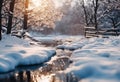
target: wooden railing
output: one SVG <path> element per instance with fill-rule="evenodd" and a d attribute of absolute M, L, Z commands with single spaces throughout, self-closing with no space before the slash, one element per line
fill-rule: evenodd
<path fill-rule="evenodd" d="M 96 27 L 85 27 L 85 37 L 89 38 L 94 37 L 99 37 L 100 36 L 105 37 L 112 36 L 116 36 L 120 35 L 120 29 L 109 28 L 107 29 L 98 29 L 98 31 L 94 28 Z"/>

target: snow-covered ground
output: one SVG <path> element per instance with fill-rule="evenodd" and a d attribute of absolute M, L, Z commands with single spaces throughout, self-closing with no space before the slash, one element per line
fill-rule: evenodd
<path fill-rule="evenodd" d="M 78 79 L 79 77 L 80 82 L 120 82 L 120 36 L 116 37 L 104 38 L 93 38 L 87 39 L 81 36 L 74 36 L 76 37 L 70 36 L 58 36 L 53 35 L 49 36 L 44 36 L 40 37 L 40 36 L 34 38 L 44 41 L 57 40 L 61 40 L 64 42 L 63 45 L 60 45 L 56 47 L 59 48 L 71 50 L 74 50 L 72 54 L 71 59 L 73 62 L 64 72 L 69 74 L 70 73 L 74 74 Z M 27 41 L 14 37 L 12 37 L 8 35 L 4 35 L 2 41 L 0 41 L 0 72 L 6 72 L 15 69 L 16 66 L 21 65 L 28 65 L 42 63 L 46 61 L 52 56 L 55 54 L 55 50 L 54 49 L 37 46 L 31 46 Z"/>
<path fill-rule="evenodd" d="M 61 49 L 74 50 L 81 48 L 87 44 L 88 43 L 88 39 L 85 38 L 81 36 L 78 37 L 70 38 L 69 37 L 69 41 L 64 41 L 62 45 L 59 45 L 55 48 Z M 80 39 L 77 39 L 78 38 Z M 71 41 L 71 42 L 70 43 L 70 41 Z"/>
<path fill-rule="evenodd" d="M 55 54 L 55 50 L 50 48 L 48 48 L 37 46 L 30 46 L 29 42 L 26 41 L 13 36 L 8 35 L 4 35 L 2 41 L 0 41 L 0 72 L 7 72 L 15 69 L 16 66 L 21 65 L 26 65 L 37 64 L 42 63 L 46 61 Z"/>
<path fill-rule="evenodd" d="M 112 37 L 108 38 L 98 38 L 84 39 L 81 41 L 73 42 L 73 44 L 68 45 L 64 45 L 64 48 L 69 49 L 76 47 L 78 48 L 72 53 L 71 60 L 73 60 L 73 62 L 67 70 L 64 71 L 67 73 L 72 73 L 79 78 L 80 82 L 120 82 L 120 37 Z"/>
<path fill-rule="evenodd" d="M 65 45 L 65 42 L 72 41 L 70 40 L 75 41 L 79 40 L 84 37 L 80 35 L 75 36 L 71 35 L 61 35 L 57 34 L 49 35 L 43 35 L 39 33 L 33 32 L 29 32 L 31 33 L 27 33 L 27 35 L 33 37 L 35 39 L 40 41 L 41 42 L 50 42 L 59 41 L 63 41 Z"/>

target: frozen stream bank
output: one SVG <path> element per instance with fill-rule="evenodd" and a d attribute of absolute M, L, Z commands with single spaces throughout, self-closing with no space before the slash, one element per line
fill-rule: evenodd
<path fill-rule="evenodd" d="M 71 75 L 73 74 L 70 74 L 68 75 L 62 72 L 64 70 L 68 67 L 71 62 L 72 64 L 72 62 L 69 58 L 71 55 L 71 51 L 69 51 L 57 50 L 57 54 L 53 57 L 52 57 L 50 61 L 47 62 L 42 65 L 31 66 L 25 67 L 21 67 L 20 69 L 20 66 L 18 71 L 17 69 L 17 71 L 6 74 L 0 74 L 0 82 L 63 82 L 61 81 L 68 82 L 73 82 L 72 80 L 78 80 L 76 79 L 72 79 L 75 78 Z M 71 81 L 67 81 L 67 80 L 71 80 Z"/>

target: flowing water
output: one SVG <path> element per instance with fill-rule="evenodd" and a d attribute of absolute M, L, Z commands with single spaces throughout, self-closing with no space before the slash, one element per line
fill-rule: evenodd
<path fill-rule="evenodd" d="M 57 52 L 57 54 L 48 62 L 43 64 L 31 66 L 22 66 L 18 67 L 13 71 L 8 73 L 0 74 L 0 82 L 77 82 L 77 78 L 75 78 L 75 77 L 72 73 L 66 74 L 65 75 L 64 70 L 73 62 L 68 58 L 71 56 L 71 52 L 69 51 L 65 52 L 67 51 L 60 50 L 56 50 Z"/>

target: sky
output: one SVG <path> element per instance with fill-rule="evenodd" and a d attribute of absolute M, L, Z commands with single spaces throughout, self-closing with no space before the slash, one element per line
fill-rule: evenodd
<path fill-rule="evenodd" d="M 64 2 L 68 0 L 52 0 L 55 4 L 56 8 L 63 6 Z M 32 6 L 39 7 L 41 2 L 41 0 L 31 0 L 33 4 Z M 77 0 L 72 0 L 71 3 L 72 1 L 71 6 L 74 6 L 75 4 L 75 2 L 79 1 Z M 86 4 L 91 0 L 83 0 L 85 1 L 85 5 Z"/>
<path fill-rule="evenodd" d="M 53 1 L 55 4 L 56 8 L 61 7 L 66 0 L 53 0 Z M 33 8 L 34 5 L 34 8 L 39 7 L 41 2 L 41 0 L 31 0 L 32 4 L 31 8 Z"/>
<path fill-rule="evenodd" d="M 61 7 L 65 1 L 66 0 L 53 0 L 54 4 L 55 2 L 56 7 Z"/>

